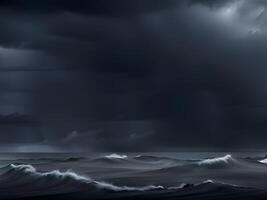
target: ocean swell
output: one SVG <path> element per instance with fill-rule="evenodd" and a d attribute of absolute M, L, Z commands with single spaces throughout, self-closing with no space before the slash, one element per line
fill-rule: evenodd
<path fill-rule="evenodd" d="M 210 165 L 225 164 L 229 164 L 234 162 L 235 161 L 233 157 L 230 155 L 226 155 L 226 156 L 214 158 L 206 159 L 203 160 L 198 162 L 198 165 Z"/>
<path fill-rule="evenodd" d="M 82 176 L 71 171 L 62 172 L 58 170 L 55 170 L 47 172 L 40 172 L 36 170 L 36 168 L 31 165 L 23 164 L 15 165 L 17 164 L 11 164 L 7 167 L 5 167 L 5 172 L 1 175 L 0 180 L 4 180 L 9 183 L 17 180 L 22 180 L 24 184 L 36 184 L 40 186 L 41 183 L 42 188 L 47 186 L 48 187 L 52 185 L 60 185 L 62 186 L 68 184 L 68 185 L 72 184 L 76 186 L 78 185 L 89 186 L 98 190 L 102 190 L 118 192 L 127 191 L 142 191 L 153 190 L 166 189 L 162 186 L 151 185 L 140 187 L 118 186 L 108 183 L 101 181 L 97 181 L 85 176 Z M 35 186 L 37 185 L 33 185 L 33 187 Z"/>

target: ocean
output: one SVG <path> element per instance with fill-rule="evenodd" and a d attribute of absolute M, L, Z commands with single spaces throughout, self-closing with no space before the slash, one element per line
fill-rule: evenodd
<path fill-rule="evenodd" d="M 120 153 L 108 152 L 106 153 L 4 153 L 0 154 L 0 199 L 22 199 L 26 200 L 45 199 L 114 199 L 211 199 L 267 199 L 267 158 L 264 152 L 182 152 L 176 153 L 172 152 L 148 153 Z"/>

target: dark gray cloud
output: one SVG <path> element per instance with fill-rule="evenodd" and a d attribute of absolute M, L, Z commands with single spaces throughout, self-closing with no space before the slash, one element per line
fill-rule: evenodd
<path fill-rule="evenodd" d="M 11 113 L 13 114 L 5 115 L 0 115 L 0 124 L 16 124 L 14 125 L 19 124 L 38 124 L 39 122 L 34 119 L 33 119 L 29 116 L 25 115 L 22 115 L 18 113 Z"/>
<path fill-rule="evenodd" d="M 4 116 L 0 121 L 1 143 L 17 145 L 18 149 L 33 149 L 64 150 L 129 151 L 162 151 L 182 149 L 188 150 L 197 149 L 213 150 L 217 149 L 263 148 L 264 134 L 267 129 L 265 78 L 267 60 L 265 54 L 266 45 L 265 12 L 265 1 L 199 1 L 139 1 L 30 1 L 13 0 L 0 2 L 0 116 Z M 8 139 L 8 134 L 13 134 L 12 139 Z"/>
<path fill-rule="evenodd" d="M 75 1 L 69 0 L 50 0 L 38 2 L 31 0 L 24 1 L 22 0 L 4 0 L 0 2 L 0 6 L 10 9 L 18 11 L 28 11 L 36 13 L 40 13 L 41 12 L 46 13 L 67 11 L 72 12 L 81 13 L 89 15 L 113 16 L 117 17 L 137 14 L 147 12 L 156 11 L 168 8 L 173 5 L 177 5 L 177 2 L 173 0 L 163 1 L 165 0 L 149 0 L 147 1 L 137 0 L 134 2 L 119 0 L 115 2 L 111 0 L 101 0 L 95 1 L 79 0 Z"/>
<path fill-rule="evenodd" d="M 232 3 L 239 1 L 237 0 L 191 0 L 190 3 L 190 5 L 199 4 L 200 4 L 211 7 L 212 8 L 218 8 L 226 5 Z"/>
<path fill-rule="evenodd" d="M 28 143 L 35 143 L 42 142 L 44 138 L 42 130 L 41 122 L 29 116 L 18 113 L 11 113 L 13 114 L 4 115 L 0 115 L 0 119 L 1 141 L 1 145 Z"/>

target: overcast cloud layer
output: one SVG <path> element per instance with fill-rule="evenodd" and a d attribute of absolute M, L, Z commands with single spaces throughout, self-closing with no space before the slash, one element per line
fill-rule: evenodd
<path fill-rule="evenodd" d="M 61 0 L 5 0 L 0 3 L 0 151 L 137 151 L 226 150 L 261 149 L 265 148 L 267 137 L 267 92 L 266 88 L 267 60 L 266 52 L 267 46 L 267 14 L 266 10 L 267 2 L 263 0 L 183 0 L 179 1 L 169 0 L 116 0 L 99 0 L 95 1 L 77 0 L 73 1 Z"/>

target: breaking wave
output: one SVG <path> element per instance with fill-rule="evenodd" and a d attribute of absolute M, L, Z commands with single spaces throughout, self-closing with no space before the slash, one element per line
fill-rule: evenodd
<path fill-rule="evenodd" d="M 86 176 L 80 175 L 72 171 L 67 171 L 63 172 L 56 170 L 45 172 L 40 171 L 31 165 L 27 164 L 11 164 L 0 169 L 0 189 L 1 191 L 0 198 L 3 199 L 1 195 L 10 199 L 18 197 L 35 197 L 38 199 L 40 196 L 64 194 L 74 194 L 83 197 L 88 197 L 88 199 L 100 196 L 110 195 L 109 197 L 114 197 L 111 195 L 115 195 L 119 192 L 123 192 L 117 195 L 136 195 L 157 194 L 166 194 L 172 192 L 177 192 L 182 194 L 185 192 L 189 194 L 201 191 L 213 192 L 214 191 L 228 189 L 232 191 L 240 188 L 233 185 L 208 180 L 198 183 L 182 183 L 176 186 L 170 186 L 152 185 L 132 187 L 130 186 L 120 186 L 102 181 L 97 181 Z M 15 191 L 12 193 L 8 192 L 10 191 Z M 150 193 L 153 191 L 157 193 Z"/>
<path fill-rule="evenodd" d="M 4 180 L 9 183 L 13 180 L 15 181 L 18 180 L 25 185 L 26 184 L 32 184 L 36 183 L 41 184 L 41 187 L 48 187 L 52 185 L 72 185 L 76 187 L 79 186 L 89 186 L 93 188 L 102 190 L 119 192 L 124 191 L 142 191 L 153 190 L 166 189 L 162 186 L 151 185 L 140 187 L 118 186 L 108 183 L 100 181 L 97 181 L 85 176 L 82 176 L 71 171 L 61 172 L 59 170 L 55 170 L 48 172 L 40 172 L 36 170 L 36 168 L 31 165 L 26 164 L 14 165 L 16 164 L 11 164 L 1 169 L 2 173 L 3 172 L 1 176 L 1 180 Z M 34 188 L 37 185 L 33 185 Z"/>
<path fill-rule="evenodd" d="M 235 162 L 234 158 L 230 155 L 229 154 L 222 157 L 219 157 L 215 158 L 205 159 L 201 161 L 198 162 L 198 165 L 207 165 L 222 164 L 227 164 Z"/>

